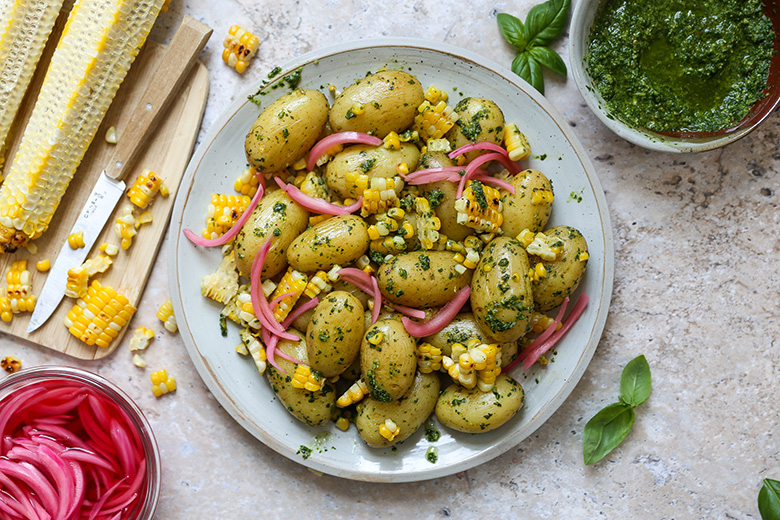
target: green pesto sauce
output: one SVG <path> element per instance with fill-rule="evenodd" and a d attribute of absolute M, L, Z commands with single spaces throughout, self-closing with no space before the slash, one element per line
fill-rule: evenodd
<path fill-rule="evenodd" d="M 600 8 L 590 35 L 587 59 L 589 73 L 602 96 L 610 115 L 630 125 L 657 131 L 711 132 L 733 126 L 743 119 L 753 104 L 762 98 L 768 75 L 774 39 L 771 22 L 763 13 L 761 0 L 701 0 L 695 3 L 682 0 L 607 0 Z"/>

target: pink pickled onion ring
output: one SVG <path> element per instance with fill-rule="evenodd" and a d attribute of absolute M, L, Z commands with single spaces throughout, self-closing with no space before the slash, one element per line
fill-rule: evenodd
<path fill-rule="evenodd" d="M 299 317 L 312 308 L 316 307 L 319 303 L 319 299 L 316 297 L 294 309 L 287 317 L 282 324 L 282 326 L 285 330 Z"/>
<path fill-rule="evenodd" d="M 197 235 L 189 229 L 184 229 L 183 233 L 190 241 L 199 246 L 210 247 L 223 245 L 233 239 L 239 232 L 250 217 L 259 200 L 263 197 L 264 191 L 263 184 L 258 186 L 257 191 L 247 207 L 232 227 L 225 233 L 219 237 L 212 239 L 207 239 Z M 262 179 L 262 174 L 258 173 L 258 177 Z"/>
<path fill-rule="evenodd" d="M 465 168 L 457 166 L 448 166 L 446 167 L 440 167 L 424 169 L 415 171 L 406 175 L 404 179 L 406 183 L 415 185 L 447 179 L 450 175 L 457 174 L 461 171 L 465 171 Z M 432 179 L 422 182 L 423 179 L 428 179 Z"/>
<path fill-rule="evenodd" d="M 491 176 L 487 174 L 475 174 L 472 178 L 472 180 L 477 180 L 485 184 L 490 184 L 496 186 L 505 190 L 513 195 L 515 194 L 515 189 L 513 185 L 501 179 L 496 178 Z"/>
<path fill-rule="evenodd" d="M 256 256 L 252 264 L 250 276 L 250 293 L 253 309 L 263 327 L 285 339 L 296 341 L 300 338 L 284 331 L 281 325 L 276 320 L 263 291 L 260 282 L 263 265 L 270 249 L 272 244 L 272 238 L 265 242 Z"/>
<path fill-rule="evenodd" d="M 345 215 L 353 213 L 361 208 L 362 204 L 362 196 L 353 204 L 346 206 L 342 206 L 328 202 L 322 199 L 310 196 L 305 194 L 298 188 L 291 184 L 286 184 L 277 177 L 275 179 L 277 183 L 287 194 L 290 198 L 301 206 L 310 211 L 322 214 L 333 215 Z"/>
<path fill-rule="evenodd" d="M 373 291 L 373 299 L 372 320 L 372 324 L 377 321 L 381 310 L 382 304 L 382 294 L 379 288 L 377 279 L 374 277 L 370 277 L 371 282 Z"/>
<path fill-rule="evenodd" d="M 376 322 L 380 313 L 382 304 L 382 295 L 376 278 L 361 270 L 356 268 L 343 268 L 338 271 L 339 275 L 362 291 L 372 296 L 374 302 L 372 312 L 372 324 Z"/>
<path fill-rule="evenodd" d="M 508 151 L 500 145 L 486 141 L 480 141 L 482 142 L 471 143 L 464 145 L 449 153 L 448 156 L 451 160 L 458 156 L 474 150 L 488 150 L 502 154 L 508 157 Z"/>
<path fill-rule="evenodd" d="M 384 304 L 399 313 L 412 318 L 425 319 L 426 315 L 425 311 L 418 309 L 388 302 L 384 302 Z"/>
<path fill-rule="evenodd" d="M 378 146 L 382 144 L 382 139 L 371 135 L 359 132 L 346 131 L 332 134 L 322 139 L 312 147 L 307 160 L 307 167 L 310 172 L 315 168 L 317 162 L 323 154 L 331 148 L 337 145 L 357 143 Z"/>
<path fill-rule="evenodd" d="M 445 326 L 451 322 L 469 299 L 471 291 L 470 286 L 467 285 L 457 293 L 455 297 L 444 305 L 430 320 L 422 322 L 416 322 L 404 316 L 401 321 L 409 334 L 415 337 L 426 337 L 441 331 Z"/>
<path fill-rule="evenodd" d="M 275 359 L 276 349 L 279 339 L 279 337 L 270 333 L 268 329 L 262 328 L 261 335 L 266 348 L 266 356 L 269 363 L 275 368 L 281 372 L 287 374 L 287 372 L 279 366 Z"/>

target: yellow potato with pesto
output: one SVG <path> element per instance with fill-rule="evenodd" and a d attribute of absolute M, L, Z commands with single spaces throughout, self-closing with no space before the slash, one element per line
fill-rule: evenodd
<path fill-rule="evenodd" d="M 457 314 L 451 322 L 438 332 L 421 340 L 428 343 L 441 350 L 442 354 L 451 357 L 452 345 L 458 343 L 466 345 L 470 339 L 475 338 L 481 342 L 489 344 L 493 343 L 482 330 L 473 314 L 469 312 Z M 506 366 L 515 358 L 517 351 L 517 341 L 512 341 L 499 344 L 501 355 L 501 366 Z"/>
<path fill-rule="evenodd" d="M 358 358 L 364 333 L 364 311 L 363 306 L 355 296 L 343 291 L 334 291 L 321 298 L 309 322 L 306 333 L 307 356 L 310 361 L 310 366 L 319 372 L 325 377 L 331 378 L 340 374 L 345 370 Z"/>
<path fill-rule="evenodd" d="M 481 98 L 468 97 L 461 100 L 453 109 L 460 116 L 458 120 L 445 136 L 452 145 L 454 150 L 467 144 L 485 141 L 500 145 L 503 141 L 505 120 L 502 111 L 493 101 Z M 482 153 L 478 149 L 464 154 L 469 162 Z"/>
<path fill-rule="evenodd" d="M 288 263 L 294 268 L 303 272 L 312 273 L 319 270 L 328 270 L 335 265 L 346 265 L 356 260 L 368 250 L 369 245 L 368 226 L 363 218 L 355 215 L 344 215 L 333 217 L 318 223 L 305 231 L 292 241 L 287 250 L 286 254 Z"/>
<path fill-rule="evenodd" d="M 515 189 L 514 195 L 505 190 L 500 190 L 501 195 L 503 220 L 502 229 L 506 236 L 516 237 L 525 229 L 535 232 L 542 231 L 550 218 L 553 202 L 553 186 L 549 179 L 540 171 L 531 169 L 526 169 L 513 177 L 509 182 Z"/>
<path fill-rule="evenodd" d="M 563 225 L 550 228 L 544 232 L 551 246 L 562 249 L 554 261 L 546 261 L 532 255 L 533 262 L 541 261 L 547 273 L 545 277 L 533 284 L 533 296 L 536 309 L 541 312 L 549 311 L 561 305 L 566 296 L 570 296 L 578 287 L 586 268 L 589 256 L 587 243 L 580 231 L 570 226 Z"/>
<path fill-rule="evenodd" d="M 263 172 L 276 172 L 287 168 L 306 155 L 322 134 L 328 119 L 328 101 L 321 92 L 311 89 L 299 89 L 283 96 L 272 103 L 262 111 L 248 133 L 245 140 L 245 154 L 250 165 Z"/>
<path fill-rule="evenodd" d="M 524 390 L 518 382 L 506 374 L 500 374 L 497 378 L 493 390 L 488 392 L 482 392 L 478 388 L 468 389 L 456 384 L 451 385 L 441 392 L 436 404 L 435 411 L 436 418 L 446 427 L 463 433 L 484 433 L 495 429 L 507 423 L 522 407 L 524 403 Z"/>
<path fill-rule="evenodd" d="M 417 367 L 417 360 L 416 341 L 405 329 L 401 322 L 391 319 L 379 320 L 367 329 L 361 345 L 360 356 L 362 378 L 369 388 L 369 395 L 378 401 L 387 402 L 395 401 L 405 394 L 413 383 Z"/>
<path fill-rule="evenodd" d="M 419 150 L 415 145 L 408 143 L 402 143 L 399 150 L 392 150 L 379 146 L 366 145 L 360 144 L 347 147 L 336 155 L 327 165 L 325 171 L 325 180 L 328 187 L 340 196 L 345 198 L 350 197 L 355 198 L 361 195 L 364 187 L 357 184 L 356 179 L 362 177 L 368 177 L 369 181 L 376 178 L 391 178 L 397 176 L 399 164 L 405 163 L 411 172 L 416 168 L 419 158 Z"/>
<path fill-rule="evenodd" d="M 389 261 L 379 266 L 377 277 L 380 290 L 385 298 L 397 304 L 418 308 L 442 306 L 454 298 L 457 293 L 472 281 L 472 270 L 467 270 L 462 274 L 455 269 L 457 263 L 453 258 L 453 253 L 446 251 L 417 251 L 398 254 Z"/>

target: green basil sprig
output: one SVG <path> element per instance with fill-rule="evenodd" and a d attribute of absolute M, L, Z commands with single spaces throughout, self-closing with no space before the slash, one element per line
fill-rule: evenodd
<path fill-rule="evenodd" d="M 769 479 L 764 479 L 764 483 L 758 495 L 758 505 L 762 520 L 780 520 L 780 481 Z"/>
<path fill-rule="evenodd" d="M 546 67 L 564 76 L 567 74 L 566 65 L 558 54 L 547 46 L 560 36 L 567 23 L 570 5 L 570 0 L 549 0 L 533 7 L 528 14 L 525 23 L 510 14 L 502 13 L 497 14 L 497 22 L 502 35 L 511 45 L 517 49 L 518 54 L 512 63 L 512 71 L 529 83 L 541 93 L 544 93 L 542 66 Z"/>
<path fill-rule="evenodd" d="M 621 377 L 619 402 L 608 405 L 587 422 L 583 432 L 583 454 L 585 464 L 589 465 L 598 462 L 622 442 L 631 430 L 635 420 L 634 408 L 644 403 L 649 396 L 651 389 L 651 376 L 649 364 L 644 356 L 640 355 L 629 362 L 623 370 Z"/>

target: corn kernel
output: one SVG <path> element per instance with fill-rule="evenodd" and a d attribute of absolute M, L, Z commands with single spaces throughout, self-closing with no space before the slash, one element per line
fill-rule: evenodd
<path fill-rule="evenodd" d="M 45 272 L 49 271 L 51 267 L 51 263 L 49 259 L 45 259 L 37 262 L 36 263 L 36 269 L 40 272 Z"/>
<path fill-rule="evenodd" d="M 73 249 L 77 249 L 85 247 L 84 236 L 83 231 L 77 231 L 79 232 L 72 233 L 68 235 L 67 239 L 69 246 Z"/>
<path fill-rule="evenodd" d="M 400 432 L 400 428 L 396 424 L 395 422 L 388 418 L 386 418 L 384 423 L 379 427 L 379 432 L 382 437 L 389 441 L 393 441 Z"/>

